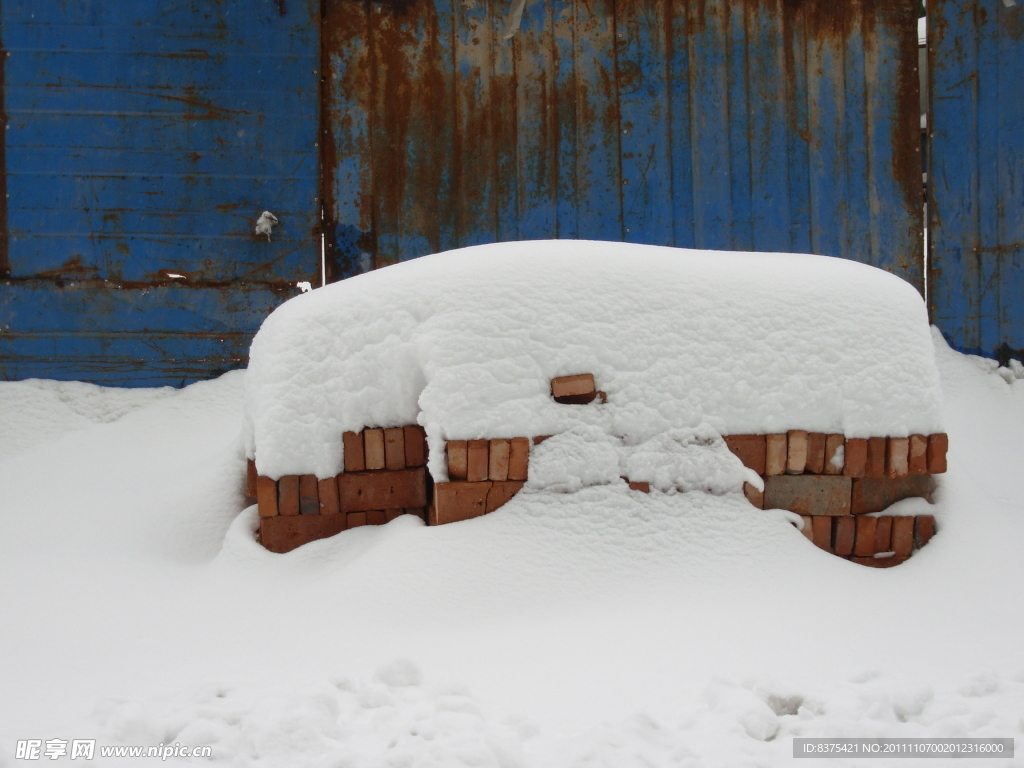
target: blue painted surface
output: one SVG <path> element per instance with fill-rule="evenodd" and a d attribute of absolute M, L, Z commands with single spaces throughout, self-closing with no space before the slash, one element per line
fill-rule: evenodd
<path fill-rule="evenodd" d="M 348 171 L 333 204 L 339 232 L 355 218 L 354 201 L 372 200 L 373 220 L 358 219 L 376 245 L 375 265 L 404 260 L 437 250 L 499 240 L 568 237 L 619 240 L 703 248 L 812 251 L 864 261 L 891 270 L 923 290 L 922 213 L 916 89 L 916 10 L 913 0 L 858 4 L 815 2 L 704 0 L 680 3 L 651 0 L 528 0 L 517 35 L 509 42 L 501 38 L 510 4 L 499 0 L 357 4 L 332 0 L 325 17 L 325 45 L 346 82 L 361 83 L 335 100 L 327 120 L 337 134 L 354 113 L 373 127 L 369 174 Z M 352 18 L 364 6 L 383 21 L 361 38 Z M 357 62 L 347 52 L 349 43 L 374 51 Z M 339 247 L 332 258 L 351 265 L 357 257 Z M 349 168 L 359 148 L 336 166 Z"/>
<path fill-rule="evenodd" d="M 1024 6 L 1006 7 L 1001 0 L 941 0 L 934 4 L 930 26 L 930 130 L 929 173 L 931 252 L 930 271 L 930 300 L 933 319 L 951 345 L 961 351 L 1003 359 L 1024 356 L 1024 74 Z"/>
<path fill-rule="evenodd" d="M 6 162 L 8 280 L 0 285 L 0 378 L 42 376 L 134 384 L 183 383 L 244 363 L 248 340 L 268 311 L 294 292 L 295 280 L 319 281 L 319 3 L 315 0 L 288 0 L 283 16 L 277 0 L 204 2 L 200 0 L 84 0 L 41 3 L 30 0 L 3 0 L 2 9 Z M 253 235 L 256 217 L 267 208 L 281 219 L 270 243 Z"/>

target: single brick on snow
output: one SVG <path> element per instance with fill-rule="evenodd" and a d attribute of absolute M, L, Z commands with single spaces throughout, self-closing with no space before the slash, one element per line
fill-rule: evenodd
<path fill-rule="evenodd" d="M 771 476 L 765 479 L 764 509 L 784 509 L 801 514 L 835 516 L 850 514 L 851 479 L 840 476 L 810 475 L 789 475 Z"/>
<path fill-rule="evenodd" d="M 347 513 L 426 506 L 427 500 L 426 472 L 423 467 L 385 472 L 344 473 L 338 477 L 338 485 L 340 508 Z"/>
<path fill-rule="evenodd" d="M 551 380 L 551 389 L 552 397 L 558 402 L 564 404 L 586 404 L 594 400 L 598 395 L 593 374 L 588 373 L 569 376 L 557 377 Z"/>
<path fill-rule="evenodd" d="M 405 455 L 405 436 L 404 428 L 400 427 L 388 428 L 384 430 L 385 466 L 387 470 L 400 470 L 406 468 Z"/>
<path fill-rule="evenodd" d="M 253 499 L 257 498 L 257 482 L 258 474 L 254 459 L 247 459 L 246 466 L 246 472 L 245 495 L 247 499 Z"/>
<path fill-rule="evenodd" d="M 790 430 L 787 435 L 787 461 L 786 472 L 790 474 L 801 474 L 806 470 L 807 456 L 807 441 L 808 433 L 803 430 Z"/>
<path fill-rule="evenodd" d="M 491 484 L 488 480 L 481 482 L 457 482 L 437 483 L 434 487 L 434 499 L 429 511 L 431 525 L 438 525 L 467 520 L 487 513 L 487 499 Z"/>
<path fill-rule="evenodd" d="M 765 475 L 766 449 L 766 435 L 745 434 L 743 435 L 732 435 L 722 436 L 729 449 L 744 465 L 760 475 Z"/>
<path fill-rule="evenodd" d="M 512 438 L 510 442 L 509 469 L 508 474 L 508 480 L 520 480 L 524 481 L 528 479 L 528 468 L 530 445 L 530 441 L 524 437 Z"/>
<path fill-rule="evenodd" d="M 510 441 L 506 439 L 490 439 L 489 444 L 488 479 L 495 481 L 499 481 L 503 482 L 508 480 L 510 457 Z"/>
<path fill-rule="evenodd" d="M 863 514 L 883 511 L 896 502 L 907 498 L 916 497 L 931 499 L 933 482 L 930 475 L 909 475 L 899 478 L 860 478 L 853 480 L 853 487 L 851 497 L 851 509 L 853 514 Z"/>
<path fill-rule="evenodd" d="M 766 451 L 765 474 L 770 476 L 781 475 L 785 473 L 786 469 L 788 456 L 787 443 L 787 434 L 770 434 L 766 435 Z"/>
<path fill-rule="evenodd" d="M 902 438 L 890 437 L 887 442 L 885 469 L 886 478 L 903 478 L 909 474 L 909 438 Z"/>
<path fill-rule="evenodd" d="M 809 432 L 807 436 L 806 467 L 807 471 L 814 474 L 824 474 L 826 441 L 825 433 Z"/>
<path fill-rule="evenodd" d="M 344 472 L 357 472 L 366 470 L 365 463 L 362 433 L 352 432 L 348 431 L 343 433 L 344 465 Z"/>
<path fill-rule="evenodd" d="M 646 481 L 632 481 L 627 478 L 623 478 L 627 483 L 630 490 L 638 491 L 644 493 L 650 493 L 650 484 Z"/>
<path fill-rule="evenodd" d="M 928 440 L 926 436 L 917 434 L 909 437 L 908 470 L 910 474 L 928 474 L 927 453 Z"/>
<path fill-rule="evenodd" d="M 926 545 L 934 534 L 935 528 L 935 523 L 934 516 L 930 515 L 923 515 L 915 517 L 914 538 L 914 547 L 920 549 Z"/>
<path fill-rule="evenodd" d="M 300 511 L 299 492 L 299 476 L 295 475 L 287 475 L 280 478 L 278 483 L 279 493 L 279 500 L 278 507 L 280 515 L 298 515 Z"/>
<path fill-rule="evenodd" d="M 315 475 L 309 474 L 304 474 L 299 477 L 299 501 L 300 513 L 305 515 L 320 514 L 320 509 L 318 487 L 318 481 Z"/>
<path fill-rule="evenodd" d="M 385 469 L 386 465 L 384 430 L 380 428 L 364 429 L 364 450 L 366 470 L 380 470 Z"/>
<path fill-rule="evenodd" d="M 841 434 L 828 434 L 825 442 L 824 465 L 823 474 L 830 475 L 839 475 L 844 473 L 845 463 L 843 458 L 838 455 L 841 448 L 845 454 L 845 436 Z"/>
<path fill-rule="evenodd" d="M 833 518 L 833 553 L 838 556 L 848 556 L 853 554 L 856 528 L 856 521 L 854 517 L 847 515 Z"/>
<path fill-rule="evenodd" d="M 880 516 L 876 518 L 875 554 L 892 551 L 891 547 L 893 516 Z"/>
<path fill-rule="evenodd" d="M 877 518 L 867 515 L 856 516 L 856 526 L 854 550 L 853 554 L 856 556 L 867 557 L 873 556 L 875 552 L 875 544 L 876 536 Z"/>
<path fill-rule="evenodd" d="M 946 456 L 948 448 L 948 435 L 945 433 L 931 434 L 928 438 L 927 456 L 928 472 L 932 474 L 939 474 L 947 472 Z"/>
<path fill-rule="evenodd" d="M 258 476 L 257 481 L 257 496 L 258 512 L 260 517 L 270 517 L 278 515 L 278 486 L 277 482 L 266 476 Z"/>
<path fill-rule="evenodd" d="M 318 481 L 318 489 L 320 514 L 336 514 L 340 512 L 337 482 L 336 477 L 330 478 Z"/>
<path fill-rule="evenodd" d="M 862 438 L 847 438 L 845 441 L 844 456 L 844 476 L 856 478 L 865 476 L 867 465 L 867 440 Z"/>
<path fill-rule="evenodd" d="M 910 516 L 893 517 L 892 530 L 892 540 L 891 544 L 892 550 L 897 558 L 905 558 L 910 556 L 913 550 L 914 530 L 914 517 Z"/>
<path fill-rule="evenodd" d="M 471 482 L 479 482 L 488 480 L 489 446 L 488 440 L 484 439 L 468 440 L 467 475 L 466 479 Z"/>
<path fill-rule="evenodd" d="M 466 480 L 468 468 L 468 443 L 464 440 L 451 440 L 447 442 L 448 474 L 450 480 Z"/>
<path fill-rule="evenodd" d="M 416 425 L 408 425 L 403 428 L 404 432 L 405 456 L 405 463 L 407 467 L 419 467 L 425 465 L 427 456 L 426 437 L 423 427 Z"/>
<path fill-rule="evenodd" d="M 867 450 L 865 476 L 875 478 L 885 476 L 885 464 L 887 439 L 884 437 L 872 437 L 867 439 Z"/>

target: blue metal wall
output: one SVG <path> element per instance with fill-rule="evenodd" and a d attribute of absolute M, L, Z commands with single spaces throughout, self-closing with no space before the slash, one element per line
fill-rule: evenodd
<path fill-rule="evenodd" d="M 270 310 L 294 292 L 296 280 L 319 280 L 319 3 L 315 0 L 52 0 L 3 0 L 1 8 L 5 123 L 6 236 L 0 260 L 0 378 L 53 377 L 126 384 L 181 383 L 245 364 L 250 337 Z M 267 208 L 281 220 L 270 242 L 253 234 L 255 219 Z"/>
<path fill-rule="evenodd" d="M 916 1 L 903 0 L 527 0 L 519 32 L 510 40 L 502 39 L 511 3 L 501 0 L 324 0 L 325 136 L 325 209 L 332 279 L 435 251 L 498 240 L 564 237 L 618 240 L 702 248 L 814 252 L 851 258 L 888 269 L 923 290 L 922 204 L 917 75 Z"/>
<path fill-rule="evenodd" d="M 1024 357 L 1024 7 L 1019 3 L 1007 7 L 1002 0 L 932 0 L 929 10 L 929 54 L 931 66 L 929 203 L 930 213 L 930 297 L 933 319 L 954 349 L 1003 359 Z"/>

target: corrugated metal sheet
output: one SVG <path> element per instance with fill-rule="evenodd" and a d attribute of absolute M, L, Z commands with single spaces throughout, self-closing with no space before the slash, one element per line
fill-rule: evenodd
<path fill-rule="evenodd" d="M 506 0 L 324 0 L 323 64 L 327 77 L 322 118 L 329 272 L 331 280 L 439 250 L 497 240 L 576 237 L 722 249 L 808 251 L 852 258 L 889 269 L 923 290 L 922 226 L 915 1 L 903 0 L 528 0 L 519 32 L 509 41 L 501 39 L 510 5 Z"/>
<path fill-rule="evenodd" d="M 931 246 L 930 297 L 933 319 L 954 349 L 1001 359 L 1024 357 L 1024 7 L 1019 3 L 1007 7 L 1002 0 L 933 0 L 930 7 L 929 52 L 931 69 L 929 202 Z"/>
<path fill-rule="evenodd" d="M 133 384 L 178 383 L 244 364 L 248 341 L 266 313 L 293 291 L 295 281 L 319 279 L 319 3 L 315 0 L 53 0 L 2 0 L 7 237 L 0 267 L 6 279 L 0 287 L 0 377 L 48 376 Z M 255 219 L 267 208 L 281 221 L 269 243 L 253 234 Z"/>

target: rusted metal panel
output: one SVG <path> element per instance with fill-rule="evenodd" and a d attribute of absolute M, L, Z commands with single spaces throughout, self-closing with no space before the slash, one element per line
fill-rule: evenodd
<path fill-rule="evenodd" d="M 211 313 L 207 326 L 252 335 L 259 322 L 246 307 L 252 290 L 277 301 L 293 292 L 296 280 L 319 280 L 319 152 L 316 133 L 319 111 L 318 0 L 295 0 L 282 15 L 276 0 L 202 2 L 161 0 L 36 3 L 29 0 L 5 0 L 2 6 L 6 164 L 8 279 L 4 294 L 27 281 L 46 312 L 75 339 L 79 321 L 61 298 L 73 280 L 79 297 L 94 289 L 110 333 L 143 317 L 155 334 L 182 333 L 177 350 L 164 363 L 125 367 L 137 383 L 177 382 L 220 369 L 222 362 L 187 364 L 189 338 L 205 338 L 200 327 L 174 328 L 183 316 L 158 301 L 165 286 L 225 293 L 224 301 L 203 304 Z M 0 356 L 0 377 L 27 377 L 52 368 L 28 330 L 17 325 L 25 313 L 3 316 L 5 350 Z M 122 381 L 107 360 L 94 360 L 100 348 L 83 343 L 78 374 L 71 359 L 58 369 L 62 377 L 89 378 L 98 370 Z M 253 233 L 261 211 L 270 209 L 280 221 L 270 241 Z M 114 290 L 136 297 L 124 302 L 101 299 Z M 139 340 L 140 359 L 154 360 Z M 205 346 L 196 359 L 211 359 Z M 233 350 L 222 359 L 242 359 Z"/>
<path fill-rule="evenodd" d="M 930 302 L 933 319 L 953 348 L 1006 361 L 1011 357 L 1024 358 L 1024 120 L 1024 5 L 1006 6 L 1001 0 L 933 0 L 929 7 L 930 112 L 929 129 Z"/>
<path fill-rule="evenodd" d="M 372 264 L 380 265 L 447 248 L 505 239 L 567 237 L 624 240 L 706 248 L 811 251 L 856 259 L 891 270 L 923 289 L 916 97 L 916 7 L 913 0 L 742 0 L 527 0 L 517 33 L 508 41 L 503 34 L 510 5 L 496 0 L 411 0 L 405 3 L 372 2 L 368 37 L 353 40 L 354 51 L 365 45 L 371 54 L 335 73 L 352 82 L 351 68 L 367 67 L 372 143 L 369 173 L 360 173 L 361 198 L 372 197 L 374 214 L 362 242 L 376 244 Z M 324 40 L 341 47 L 345 14 L 326 16 Z M 329 102 L 331 126 L 343 123 L 347 101 Z M 338 197 L 336 220 L 352 215 Z"/>

